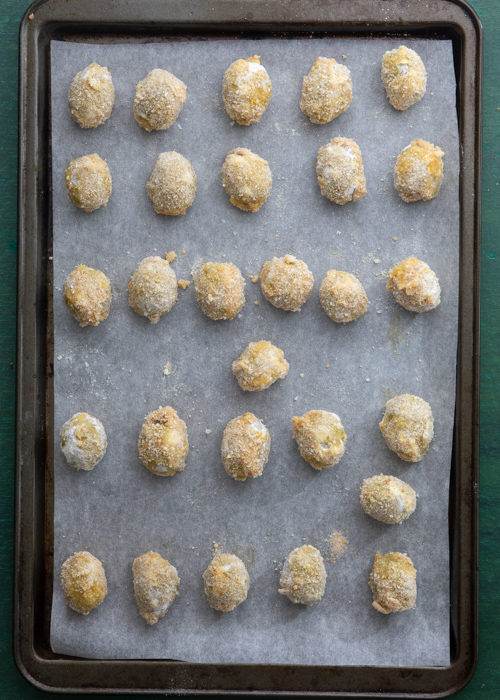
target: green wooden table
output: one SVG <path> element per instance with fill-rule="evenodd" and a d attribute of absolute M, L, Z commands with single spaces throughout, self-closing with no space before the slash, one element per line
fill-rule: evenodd
<path fill-rule="evenodd" d="M 500 330 L 497 326 L 500 306 L 500 278 L 498 271 L 500 256 L 500 162 L 500 40 L 500 0 L 470 0 L 483 22 L 485 40 L 483 125 L 484 131 L 483 171 L 482 282 L 481 447 L 480 518 L 480 550 L 479 665 L 473 681 L 457 696 L 462 700 L 478 699 L 500 700 L 500 560 L 499 551 L 500 531 L 500 471 L 497 460 L 500 456 L 500 435 L 497 412 L 500 408 Z M 17 671 L 12 654 L 12 586 L 13 560 L 15 361 L 17 195 L 17 129 L 18 31 L 20 19 L 29 4 L 28 0 L 0 0 L 0 183 L 0 518 L 0 700 L 14 700 L 49 697 L 28 684 Z"/>

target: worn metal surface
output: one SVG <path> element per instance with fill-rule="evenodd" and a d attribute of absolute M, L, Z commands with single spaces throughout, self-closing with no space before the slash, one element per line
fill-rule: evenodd
<path fill-rule="evenodd" d="M 442 697 L 461 688 L 473 672 L 477 657 L 477 514 L 478 426 L 480 158 L 481 150 L 481 28 L 474 13 L 460 0 L 430 0 L 424 4 L 400 0 L 320 0 L 304 3 L 294 0 L 271 3 L 255 0 L 239 3 L 228 0 L 179 2 L 118 0 L 107 5 L 97 0 L 48 0 L 31 6 L 21 26 L 19 204 L 17 473 L 15 645 L 16 662 L 24 675 L 40 688 L 72 692 L 167 692 L 171 694 L 324 694 L 332 696 Z M 315 32 L 363 36 L 375 34 L 400 36 L 407 33 L 423 36 L 439 35 L 453 38 L 457 70 L 459 119 L 462 151 L 461 188 L 461 242 L 460 325 L 456 426 L 451 488 L 450 537 L 452 556 L 452 664 L 445 668 L 391 668 L 207 665 L 160 661 L 91 661 L 53 656 L 47 639 L 52 566 L 51 467 L 50 441 L 52 412 L 50 296 L 51 292 L 50 233 L 49 93 L 48 46 L 51 38 L 87 40 L 165 40 L 170 37 L 246 36 L 279 32 L 285 35 Z"/>

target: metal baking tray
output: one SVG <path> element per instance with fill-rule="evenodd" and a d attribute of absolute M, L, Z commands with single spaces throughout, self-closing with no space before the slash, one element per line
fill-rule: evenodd
<path fill-rule="evenodd" d="M 464 0 L 307 0 L 210 0 L 112 0 L 39 0 L 27 10 L 20 27 L 20 102 L 18 272 L 15 599 L 14 612 L 14 648 L 16 663 L 28 682 L 46 691 L 81 693 L 123 693 L 183 695 L 233 695 L 430 698 L 445 697 L 458 692 L 472 677 L 477 661 L 477 632 L 479 348 L 482 31 L 477 15 Z M 395 37 L 413 36 L 452 39 L 457 83 L 457 110 L 460 135 L 460 258 L 459 323 L 456 410 L 451 471 L 449 516 L 451 611 L 450 629 L 451 665 L 444 667 L 315 666 L 230 664 L 197 664 L 164 660 L 90 660 L 54 654 L 50 649 L 49 634 L 53 579 L 53 355 L 50 121 L 50 40 L 110 43 L 261 37 L 273 35 L 285 38 L 316 36 Z"/>

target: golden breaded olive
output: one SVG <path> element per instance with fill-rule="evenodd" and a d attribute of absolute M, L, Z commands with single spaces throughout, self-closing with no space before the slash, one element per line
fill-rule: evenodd
<path fill-rule="evenodd" d="M 77 612 L 87 615 L 104 600 L 107 593 L 107 582 L 103 566 L 99 559 L 86 551 L 79 551 L 65 561 L 61 569 L 61 584 L 68 606 Z"/>
<path fill-rule="evenodd" d="M 386 287 L 388 291 L 392 292 L 396 301 L 407 310 L 418 313 L 426 312 L 435 308 L 440 304 L 440 287 L 438 278 L 425 262 L 414 258 L 408 258 L 396 266 L 390 271 Z"/>
<path fill-rule="evenodd" d="M 352 200 L 359 201 L 363 195 L 367 194 L 365 178 L 361 152 L 357 144 L 351 139 L 340 137 L 336 137 L 327 144 L 319 149 L 317 159 L 316 172 L 322 195 L 337 204 L 344 205 Z"/>
<path fill-rule="evenodd" d="M 391 398 L 386 404 L 384 417 L 379 425 L 387 446 L 403 460 L 411 462 L 421 461 L 428 450 L 434 435 L 433 425 L 434 421 L 430 405 L 419 397 L 408 394 L 404 394 Z"/>
<path fill-rule="evenodd" d="M 184 215 L 189 207 L 193 204 L 195 198 L 197 186 L 197 178 L 192 164 L 182 155 L 174 151 L 161 153 L 158 157 L 147 185 L 148 194 L 157 213 L 172 216 Z"/>
<path fill-rule="evenodd" d="M 369 585 L 373 594 L 373 607 L 379 612 L 386 614 L 414 609 L 416 605 L 417 590 L 416 585 L 416 571 L 410 558 L 405 554 L 398 552 L 392 552 L 385 555 L 376 552 L 372 569 L 369 580 Z"/>
<path fill-rule="evenodd" d="M 317 470 L 330 467 L 338 463 L 345 452 L 346 435 L 341 421 L 337 414 L 321 410 L 312 410 L 301 416 L 293 417 L 294 436 L 301 456 Z"/>
<path fill-rule="evenodd" d="M 327 574 L 325 568 L 323 558 L 319 550 L 310 545 L 303 545 L 302 547 L 294 549 L 287 557 L 284 563 L 281 575 L 279 593 L 287 596 L 292 603 L 312 605 L 320 601 L 324 594 Z"/>
<path fill-rule="evenodd" d="M 221 454 L 224 467 L 228 475 L 239 481 L 244 481 L 249 477 L 254 478 L 260 476 L 268 460 L 271 441 L 269 432 L 265 425 L 252 413 L 247 412 L 243 415 L 233 419 L 227 424 L 223 434 L 221 449 Z"/>
<path fill-rule="evenodd" d="M 313 124 L 324 124 L 328 123 L 347 110 L 352 100 L 352 83 L 349 69 L 335 60 L 322 57 L 318 57 L 314 63 L 308 75 L 304 77 L 300 107 Z"/>
<path fill-rule="evenodd" d="M 400 524 L 414 512 L 416 505 L 416 493 L 410 485 L 395 477 L 381 474 L 364 480 L 361 488 L 360 503 L 366 514 L 381 522 L 388 524 Z"/>
<path fill-rule="evenodd" d="M 353 275 L 346 272 L 335 270 L 331 270 L 327 272 L 320 286 L 319 295 L 320 302 L 326 314 L 334 321 L 338 323 L 345 323 L 353 321 L 357 319 L 367 311 L 369 307 L 369 302 L 365 291 L 360 281 Z"/>
<path fill-rule="evenodd" d="M 250 578 L 244 563 L 240 558 L 232 554 L 216 554 L 203 574 L 204 586 L 204 591 L 210 606 L 216 610 L 223 612 L 231 611 L 246 600 L 250 582 Z"/>
<path fill-rule="evenodd" d="M 420 56 L 413 50 L 401 45 L 399 48 L 385 53 L 382 62 L 382 80 L 391 105 L 398 110 L 405 110 L 423 98 L 426 90 L 426 71 Z"/>
<path fill-rule="evenodd" d="M 232 204 L 241 210 L 255 212 L 259 210 L 268 198 L 272 188 L 272 175 L 268 163 L 258 155 L 245 148 L 238 148 L 229 152 L 222 167 L 222 182 Z"/>
<path fill-rule="evenodd" d="M 314 279 L 306 263 L 289 254 L 281 258 L 273 258 L 265 263 L 260 274 L 261 289 L 264 296 L 274 307 L 289 311 L 300 311 L 301 307 L 309 298 L 312 292 Z"/>
<path fill-rule="evenodd" d="M 107 68 L 94 62 L 74 76 L 68 94 L 68 103 L 70 115 L 82 128 L 94 128 L 105 123 L 110 116 L 114 103 L 115 94 L 111 75 Z"/>
<path fill-rule="evenodd" d="M 110 282 L 106 275 L 100 271 L 80 264 L 68 275 L 63 284 L 63 297 L 68 309 L 82 327 L 89 325 L 96 326 L 108 317 L 112 295 Z"/>
<path fill-rule="evenodd" d="M 228 263 L 207 262 L 203 264 L 195 279 L 196 296 L 201 309 L 211 320 L 229 320 L 234 318 L 242 308 L 245 302 L 245 283 L 240 271 L 235 265 Z"/>
<path fill-rule="evenodd" d="M 144 620 L 150 625 L 154 624 L 165 615 L 177 596 L 180 582 L 176 568 L 154 551 L 150 551 L 133 560 L 133 582 L 135 596 L 139 611 Z"/>
<path fill-rule="evenodd" d="M 148 414 L 142 427 L 138 442 L 139 456 L 144 465 L 153 473 L 160 476 L 172 476 L 185 468 L 185 459 L 189 451 L 187 430 L 185 422 L 180 418 L 175 410 L 169 406 L 164 406 Z"/>
<path fill-rule="evenodd" d="M 186 101 L 187 92 L 186 85 L 174 75 L 163 69 L 153 69 L 143 80 L 138 83 L 134 100 L 134 116 L 139 125 L 149 132 L 153 130 L 166 130 L 175 123 Z"/>
<path fill-rule="evenodd" d="M 168 261 L 158 256 L 150 256 L 140 261 L 129 282 L 129 303 L 133 310 L 149 319 L 155 325 L 161 316 L 169 312 L 177 300 L 178 296 L 176 276 Z"/>
<path fill-rule="evenodd" d="M 439 192 L 443 177 L 443 165 L 442 158 L 444 153 L 441 149 L 426 141 L 420 139 L 412 143 L 400 152 L 396 163 L 394 173 L 394 185 L 404 202 L 427 201 L 436 197 Z"/>
<path fill-rule="evenodd" d="M 107 204 L 112 192 L 112 179 L 107 163 L 96 154 L 79 157 L 71 162 L 65 172 L 65 179 L 67 192 L 70 199 L 76 206 L 87 212 L 92 212 Z"/>
<path fill-rule="evenodd" d="M 282 350 L 273 345 L 268 341 L 251 342 L 238 359 L 233 362 L 232 370 L 241 388 L 246 391 L 260 391 L 268 388 L 276 381 L 285 377 L 289 370 L 289 364 L 284 358 L 284 354 Z"/>
<path fill-rule="evenodd" d="M 268 73 L 260 63 L 260 57 L 256 55 L 250 58 L 237 60 L 224 72 L 222 94 L 225 107 L 229 116 L 241 125 L 250 125 L 259 121 L 266 109 L 272 94 L 272 88 Z"/>
<path fill-rule="evenodd" d="M 91 470 L 103 459 L 107 446 L 107 437 L 102 422 L 87 413 L 77 413 L 64 423 L 60 431 L 61 449 L 69 465 L 80 470 Z"/>

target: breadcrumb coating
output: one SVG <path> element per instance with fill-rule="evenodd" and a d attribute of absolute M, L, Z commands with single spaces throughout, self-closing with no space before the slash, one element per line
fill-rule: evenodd
<path fill-rule="evenodd" d="M 282 350 L 273 345 L 268 341 L 251 342 L 238 359 L 233 362 L 232 370 L 241 388 L 246 391 L 260 391 L 268 388 L 276 381 L 285 377 L 289 370 L 289 364 L 284 358 L 284 354 Z"/>
<path fill-rule="evenodd" d="M 312 292 L 314 279 L 306 263 L 289 254 L 281 258 L 273 258 L 265 263 L 260 274 L 261 289 L 264 296 L 273 306 L 288 311 L 300 311 L 302 306 L 309 298 Z"/>
<path fill-rule="evenodd" d="M 392 269 L 389 273 L 386 289 L 393 293 L 394 297 L 399 304 L 409 311 L 420 313 L 435 309 L 440 303 L 440 287 L 438 278 L 425 262 L 415 258 L 407 258 Z"/>
<path fill-rule="evenodd" d="M 216 554 L 203 574 L 204 586 L 204 592 L 211 607 L 222 612 L 228 612 L 233 610 L 239 605 L 246 600 L 250 582 L 250 578 L 244 563 L 240 558 L 232 554 Z"/>
<path fill-rule="evenodd" d="M 68 94 L 68 103 L 70 115 L 82 128 L 94 128 L 105 123 L 111 114 L 114 103 L 115 94 L 111 75 L 107 68 L 94 62 L 74 76 Z"/>
<path fill-rule="evenodd" d="M 267 161 L 245 148 L 238 148 L 229 152 L 222 167 L 222 183 L 233 205 L 242 210 L 255 212 L 259 210 L 270 195 L 272 184 L 272 175 Z"/>
<path fill-rule="evenodd" d="M 386 404 L 384 417 L 379 426 L 388 447 L 402 459 L 411 462 L 418 462 L 424 457 L 434 436 L 434 420 L 430 405 L 419 397 L 408 394 L 404 394 L 392 398 Z"/>
<path fill-rule="evenodd" d="M 103 459 L 107 446 L 107 437 L 102 423 L 96 418 L 86 413 L 77 413 L 64 423 L 60 431 L 61 449 L 69 465 L 77 469 L 91 470 Z"/>
<path fill-rule="evenodd" d="M 444 153 L 441 149 L 426 141 L 420 139 L 412 143 L 400 152 L 396 163 L 394 173 L 394 185 L 404 202 L 427 201 L 436 197 L 439 192 L 443 177 L 443 163 L 442 158 Z"/>
<path fill-rule="evenodd" d="M 134 100 L 134 116 L 139 125 L 149 132 L 156 130 L 166 130 L 175 123 L 186 101 L 187 92 L 186 85 L 174 75 L 163 69 L 153 69 L 143 80 L 138 83 Z"/>
<path fill-rule="evenodd" d="M 426 72 L 425 67 L 420 57 L 414 50 L 402 45 L 398 49 L 394 49 L 385 53 L 382 62 L 382 80 L 391 105 L 398 110 L 403 111 L 422 99 L 426 90 Z"/>
<path fill-rule="evenodd" d="M 352 83 L 349 69 L 335 60 L 322 57 L 318 57 L 314 63 L 308 75 L 304 77 L 300 107 L 313 124 L 324 124 L 328 123 L 347 110 L 352 100 Z"/>
<path fill-rule="evenodd" d="M 338 323 L 345 323 L 353 321 L 357 319 L 367 311 L 369 307 L 369 302 L 365 291 L 360 281 L 353 275 L 346 272 L 335 270 L 331 270 L 327 272 L 320 286 L 319 295 L 320 302 L 326 314 L 334 321 Z"/>
<path fill-rule="evenodd" d="M 416 571 L 410 558 L 405 554 L 398 552 L 392 552 L 385 555 L 376 552 L 373 567 L 368 581 L 373 594 L 373 607 L 379 612 L 386 614 L 414 609 L 416 605 L 417 588 L 416 583 Z"/>
<path fill-rule="evenodd" d="M 196 296 L 201 309 L 211 320 L 229 320 L 234 318 L 242 308 L 245 302 L 245 282 L 240 271 L 234 264 L 228 263 L 206 262 L 201 268 L 195 279 L 195 286 Z"/>
<path fill-rule="evenodd" d="M 75 268 L 63 282 L 63 297 L 68 309 L 82 327 L 89 325 L 96 326 L 108 317 L 112 295 L 110 282 L 106 275 L 100 271 L 82 264 Z"/>
<path fill-rule="evenodd" d="M 357 144 L 351 139 L 340 137 L 336 137 L 327 144 L 319 149 L 317 161 L 316 171 L 322 195 L 337 204 L 344 205 L 352 200 L 359 201 L 363 195 L 367 194 L 365 178 L 361 152 Z"/>
<path fill-rule="evenodd" d="M 223 79 L 222 94 L 224 105 L 229 116 L 239 124 L 248 126 L 259 121 L 266 109 L 272 94 L 272 87 L 268 73 L 260 63 L 260 57 L 256 55 L 250 58 L 237 60 L 225 71 Z"/>
<path fill-rule="evenodd" d="M 99 559 L 86 551 L 79 551 L 65 561 L 61 569 L 61 584 L 68 606 L 77 612 L 86 615 L 103 601 L 107 593 L 107 582 L 103 566 Z"/>
<path fill-rule="evenodd" d="M 322 555 L 313 545 L 303 545 L 302 547 L 294 549 L 287 557 L 284 563 L 281 575 L 279 593 L 287 596 L 291 602 L 309 605 L 313 605 L 321 600 L 324 594 L 327 576 Z"/>
<path fill-rule="evenodd" d="M 76 206 L 87 212 L 92 212 L 107 204 L 112 192 L 112 178 L 107 163 L 96 154 L 79 157 L 71 162 L 65 172 L 65 179 L 67 192 L 70 199 Z"/>
<path fill-rule="evenodd" d="M 149 319 L 155 325 L 161 316 L 169 312 L 177 300 L 178 296 L 176 276 L 168 261 L 158 256 L 150 256 L 140 261 L 129 282 L 129 303 L 133 310 Z"/>
<path fill-rule="evenodd" d="M 139 611 L 144 620 L 150 625 L 157 623 L 165 615 L 177 596 L 180 582 L 176 568 L 154 551 L 150 551 L 133 560 L 133 582 L 135 596 Z"/>
<path fill-rule="evenodd" d="M 410 485 L 395 477 L 381 474 L 364 480 L 361 488 L 360 503 L 366 514 L 379 521 L 389 524 L 400 524 L 414 512 L 416 505 L 416 493 Z"/>
<path fill-rule="evenodd" d="M 301 456 L 317 470 L 330 467 L 338 463 L 345 452 L 346 436 L 342 423 L 338 415 L 322 410 L 312 410 L 301 416 L 293 417 L 294 436 Z"/>
<path fill-rule="evenodd" d="M 192 164 L 182 155 L 174 151 L 170 151 L 159 154 L 147 185 L 148 194 L 157 213 L 172 216 L 184 215 L 189 207 L 193 204 L 195 198 L 197 186 L 197 178 Z"/>
<path fill-rule="evenodd" d="M 264 424 L 252 413 L 247 412 L 243 415 L 233 419 L 227 424 L 223 434 L 221 449 L 221 455 L 224 467 L 228 475 L 239 481 L 244 481 L 249 477 L 254 478 L 260 476 L 268 460 L 271 442 L 270 433 Z"/>
<path fill-rule="evenodd" d="M 153 473 L 160 476 L 172 476 L 185 468 L 185 459 L 189 451 L 187 430 L 185 422 L 180 418 L 175 410 L 169 406 L 164 406 L 148 414 L 142 427 L 138 442 L 139 456 L 144 465 Z"/>

